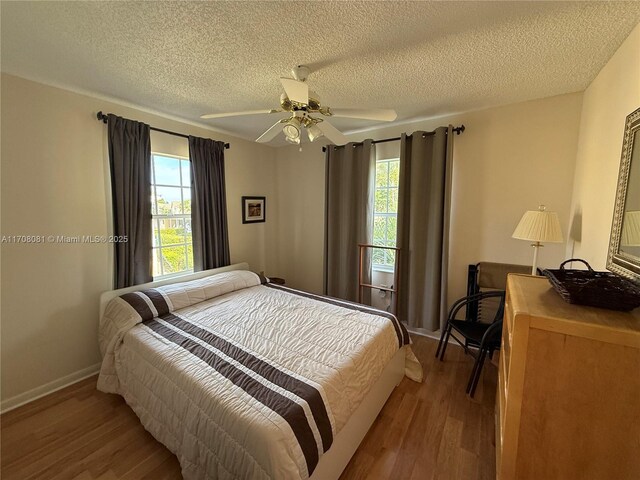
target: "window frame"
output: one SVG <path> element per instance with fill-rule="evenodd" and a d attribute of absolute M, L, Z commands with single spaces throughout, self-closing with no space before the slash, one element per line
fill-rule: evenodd
<path fill-rule="evenodd" d="M 374 226 L 377 217 L 385 218 L 385 224 L 383 244 L 379 246 L 393 247 L 397 247 L 397 212 L 389 212 L 390 193 L 393 191 L 399 191 L 399 185 L 395 186 L 390 186 L 390 167 L 392 163 L 397 163 L 399 168 L 400 159 L 396 156 L 391 158 L 377 159 L 376 164 L 374 187 L 373 223 Z M 395 256 L 391 265 L 387 262 L 396 252 L 384 249 L 386 250 L 382 250 L 385 263 L 383 264 L 374 263 L 372 254 L 372 270 L 390 273 L 395 271 Z M 376 212 L 375 192 L 382 190 L 387 191 L 386 200 L 386 208 L 384 212 Z M 388 218 L 396 218 L 396 241 L 393 245 L 389 243 L 388 236 Z M 387 178 L 384 186 L 379 187 L 377 175 L 378 167 L 381 163 L 386 163 L 387 167 L 386 172 Z M 376 240 L 372 234 L 373 244 L 376 244 Z"/>
<path fill-rule="evenodd" d="M 193 263 L 193 256 L 191 259 L 191 267 L 177 272 L 164 273 L 164 267 L 162 253 L 162 248 L 180 247 L 184 247 L 185 265 L 189 265 L 188 247 L 191 246 L 193 252 L 193 236 L 190 244 L 184 235 L 184 242 L 172 244 L 163 245 L 160 233 L 160 223 L 155 223 L 159 220 L 181 219 L 184 227 L 187 220 L 191 220 L 191 213 L 184 213 L 184 189 L 187 188 L 191 189 L 190 178 L 186 187 L 183 181 L 183 170 L 181 162 L 179 166 L 180 185 L 156 184 L 155 159 L 156 156 L 190 162 L 190 158 L 177 155 L 162 153 L 163 152 L 151 151 L 151 175 L 152 207 L 151 211 L 152 225 L 151 233 L 154 238 L 152 242 L 152 275 L 155 265 L 155 258 L 154 254 L 156 251 L 159 259 L 160 271 L 160 275 L 153 275 L 153 281 L 182 276 L 194 272 Z M 180 202 L 182 206 L 182 214 L 158 214 L 158 206 L 157 187 L 180 188 Z M 158 236 L 155 239 L 154 231 L 157 225 Z"/>

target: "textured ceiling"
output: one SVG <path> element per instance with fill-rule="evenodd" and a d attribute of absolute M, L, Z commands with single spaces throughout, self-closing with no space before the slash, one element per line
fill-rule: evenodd
<path fill-rule="evenodd" d="M 62 86 L 94 92 L 195 121 L 204 113 L 277 107 L 281 88 L 277 77 L 288 76 L 292 65 L 307 64 L 314 70 L 308 81 L 326 106 L 396 108 L 400 122 L 419 117 L 427 117 L 583 90 L 640 20 L 640 2 L 211 2 L 1 2 L 1 67 L 4 72 Z M 209 120 L 207 124 L 253 140 L 275 121 L 273 115 Z M 334 118 L 331 123 L 345 131 L 369 127 L 375 122 Z"/>

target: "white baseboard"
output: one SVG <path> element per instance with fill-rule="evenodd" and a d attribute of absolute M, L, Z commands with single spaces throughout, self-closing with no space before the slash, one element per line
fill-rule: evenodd
<path fill-rule="evenodd" d="M 101 363 L 98 363 L 48 383 L 7 399 L 0 402 L 0 413 L 4 413 L 52 393 L 96 374 L 100 370 Z"/>
<path fill-rule="evenodd" d="M 440 335 L 439 331 L 433 332 L 420 328 L 408 328 L 407 326 L 408 331 L 412 334 L 414 334 L 426 337 L 440 341 Z"/>
<path fill-rule="evenodd" d="M 436 341 L 440 341 L 440 337 L 441 335 L 440 331 L 431 332 L 424 329 L 418 328 L 406 328 L 412 334 L 418 335 L 436 340 Z M 461 345 L 450 337 L 447 343 L 454 346 L 461 347 Z M 469 346 L 468 348 L 476 350 L 478 348 Z"/>

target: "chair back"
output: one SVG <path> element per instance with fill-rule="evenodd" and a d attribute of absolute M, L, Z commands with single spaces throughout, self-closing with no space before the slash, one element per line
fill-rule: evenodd
<path fill-rule="evenodd" d="M 497 290 L 502 291 L 506 290 L 507 275 L 510 273 L 530 273 L 531 267 L 523 265 L 488 262 L 481 262 L 475 265 L 469 265 L 468 273 L 467 296 L 480 292 Z M 485 323 L 492 323 L 503 307 L 502 302 L 499 298 L 491 298 L 484 302 L 480 303 L 476 302 L 472 302 L 467 305 L 466 314 L 466 319 L 470 321 L 479 321 Z"/>

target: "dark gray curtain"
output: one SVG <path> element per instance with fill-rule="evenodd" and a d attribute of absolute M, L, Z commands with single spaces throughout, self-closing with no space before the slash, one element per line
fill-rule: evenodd
<path fill-rule="evenodd" d="M 352 301 L 358 301 L 359 265 L 359 243 L 370 244 L 372 240 L 373 202 L 375 170 L 375 150 L 371 139 L 360 144 L 349 143 L 343 147 L 328 146 L 326 160 L 326 200 L 325 223 L 325 266 L 324 271 L 325 291 L 327 295 Z M 363 264 L 364 283 L 371 284 L 371 249 L 366 249 Z M 361 301 L 370 305 L 371 289 L 364 289 Z"/>
<path fill-rule="evenodd" d="M 226 199 L 224 157 L 224 142 L 189 136 L 189 147 L 191 166 L 191 177 L 192 203 L 191 207 L 193 244 L 194 270 L 199 271 L 230 265 Z"/>
<path fill-rule="evenodd" d="M 114 287 L 117 289 L 152 281 L 151 260 L 152 235 L 151 228 L 151 165 L 150 126 L 145 124 L 108 114 L 108 142 L 112 189 L 114 236 L 126 236 L 129 241 L 114 243 L 115 259 Z"/>
<path fill-rule="evenodd" d="M 401 248 L 398 287 L 398 317 L 410 326 L 434 331 L 440 328 L 442 318 L 446 313 L 446 297 L 450 198 L 451 152 L 451 133 L 447 135 L 447 127 L 442 127 L 433 132 L 415 132 L 411 135 L 402 134 L 401 141 L 398 221 L 398 247 Z"/>

